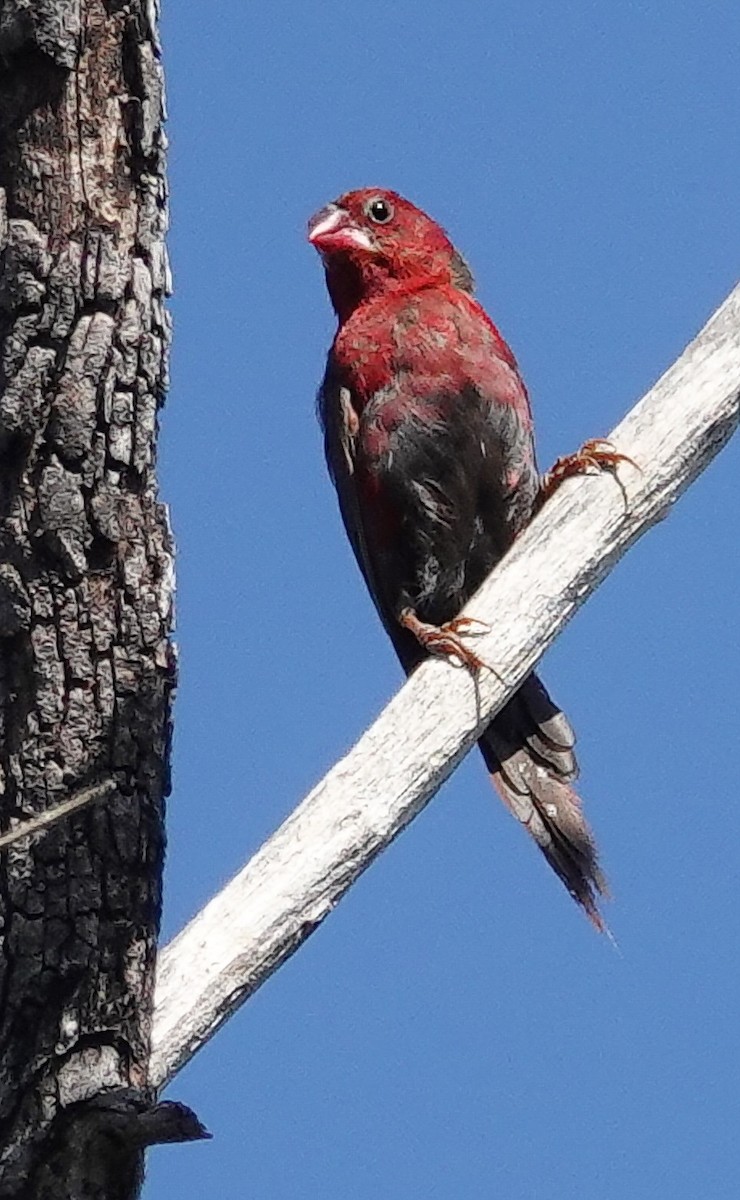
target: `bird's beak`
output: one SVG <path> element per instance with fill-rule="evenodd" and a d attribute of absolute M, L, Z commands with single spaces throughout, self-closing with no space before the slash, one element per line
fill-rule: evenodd
<path fill-rule="evenodd" d="M 330 204 L 315 214 L 308 223 L 308 240 L 320 254 L 329 254 L 354 249 L 359 249 L 371 252 L 375 251 L 375 245 L 367 232 L 354 225 L 348 212 L 336 204 Z"/>

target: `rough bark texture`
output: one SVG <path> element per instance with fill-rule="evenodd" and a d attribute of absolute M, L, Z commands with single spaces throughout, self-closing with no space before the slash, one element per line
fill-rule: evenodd
<path fill-rule="evenodd" d="M 23 839 L 0 852 L 0 1198 L 125 1197 L 135 1194 L 143 1145 L 158 1139 L 147 1075 L 155 946 L 158 931 L 171 698 L 175 671 L 169 635 L 172 594 L 172 550 L 166 512 L 158 502 L 154 466 L 157 413 L 166 389 L 168 271 L 163 241 L 167 215 L 162 134 L 162 79 L 153 0 L 0 0 L 0 830 L 6 831 L 88 787 L 113 781 L 114 794 L 57 822 L 42 836 Z"/>

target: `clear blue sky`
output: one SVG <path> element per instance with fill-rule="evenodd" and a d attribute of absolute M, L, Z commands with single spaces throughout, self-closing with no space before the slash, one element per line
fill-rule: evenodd
<path fill-rule="evenodd" d="M 378 183 L 405 193 L 445 224 L 476 270 L 481 298 L 514 348 L 533 394 L 541 465 L 611 427 L 672 361 L 730 289 L 738 273 L 740 114 L 738 1 L 628 3 L 398 0 L 249 3 L 166 0 L 164 29 L 170 112 L 175 337 L 171 393 L 162 423 L 162 482 L 179 542 L 178 634 L 183 678 L 177 705 L 164 934 L 169 938 L 240 866 L 369 723 L 400 683 L 399 669 L 349 555 L 324 467 L 313 402 L 333 324 L 319 262 L 304 240 L 305 219 L 347 187 Z M 543 675 L 578 730 L 583 789 L 615 896 L 608 913 L 622 956 L 588 926 L 524 835 L 491 794 L 478 756 L 472 756 L 422 815 L 361 880 L 323 927 L 179 1076 L 169 1093 L 191 1104 L 215 1135 L 211 1143 L 152 1152 L 145 1200 L 211 1196 L 306 1200 L 568 1200 L 575 1195 L 604 1200 L 734 1200 L 740 1168 L 738 1129 L 738 841 L 739 837 L 738 442 L 731 444 L 664 522 L 637 546 L 581 612 L 543 664 Z"/>

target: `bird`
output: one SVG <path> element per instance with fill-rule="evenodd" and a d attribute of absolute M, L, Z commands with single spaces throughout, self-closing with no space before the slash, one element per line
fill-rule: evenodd
<path fill-rule="evenodd" d="M 443 228 L 425 212 L 391 189 L 363 188 L 349 191 L 315 213 L 308 223 L 308 240 L 320 255 L 337 323 L 317 401 L 327 463 L 349 541 L 376 608 L 407 675 L 432 653 L 476 671 L 485 665 L 465 638 L 480 631 L 473 619 L 457 615 L 561 480 L 591 466 L 612 468 L 621 457 L 608 443 L 593 439 L 541 477 L 537 469 L 530 398 L 513 353 L 476 297 L 472 271 Z M 563 884 L 597 929 L 606 931 L 598 903 L 609 891 L 574 782 L 578 774 L 573 728 L 533 671 L 480 735 L 478 744 L 491 779 L 504 804 L 527 830 Z"/>

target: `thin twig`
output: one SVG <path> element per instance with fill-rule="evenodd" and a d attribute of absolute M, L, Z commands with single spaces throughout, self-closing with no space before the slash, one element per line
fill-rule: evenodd
<path fill-rule="evenodd" d="M 66 800 L 0 836 L 0 852 L 5 850 L 22 839 L 47 830 L 54 824 L 72 813 L 108 797 L 116 790 L 117 784 L 112 779 L 103 783 L 86 788 Z"/>

